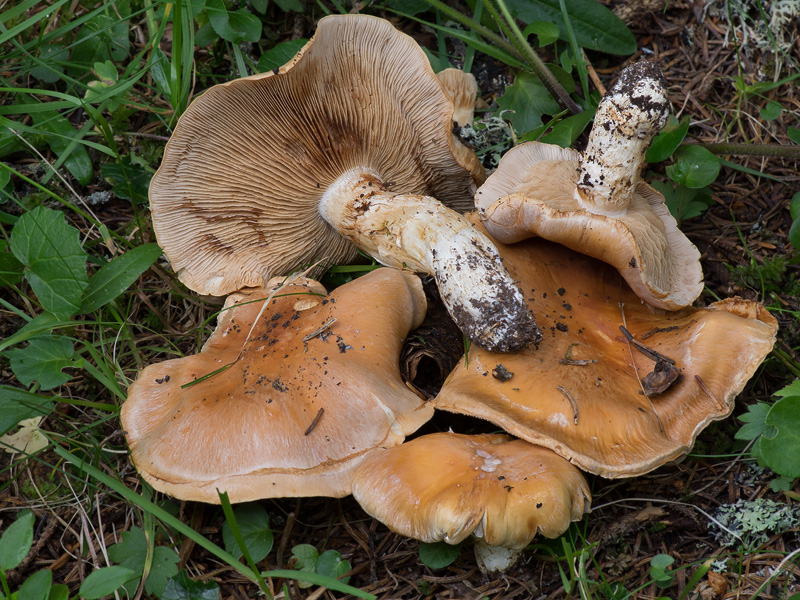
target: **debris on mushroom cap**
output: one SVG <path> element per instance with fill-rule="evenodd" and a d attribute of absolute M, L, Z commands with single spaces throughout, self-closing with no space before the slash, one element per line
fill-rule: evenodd
<path fill-rule="evenodd" d="M 663 196 L 647 184 L 639 182 L 639 174 L 647 145 L 663 124 L 668 106 L 661 81 L 660 70 L 648 63 L 638 63 L 625 71 L 600 104 L 587 148 L 583 156 L 572 150 L 534 142 L 515 147 L 504 156 L 497 170 L 476 193 L 476 203 L 488 231 L 499 241 L 510 243 L 536 235 L 599 259 L 616 267 L 639 297 L 655 307 L 674 310 L 690 305 L 703 290 L 703 279 L 699 252 L 680 230 L 665 204 Z"/>
<path fill-rule="evenodd" d="M 155 234 L 183 283 L 198 292 L 219 295 L 249 286 L 260 286 L 269 276 L 308 264 L 349 262 L 357 257 L 356 245 L 387 266 L 413 269 L 433 274 L 457 323 L 474 342 L 490 349 L 507 350 L 535 342 L 538 331 L 519 290 L 503 268 L 492 245 L 461 216 L 430 195 L 456 209 L 466 209 L 484 172 L 475 154 L 452 138 L 453 105 L 417 44 L 385 20 L 361 15 L 328 16 L 319 22 L 317 33 L 290 65 L 273 74 L 245 78 L 213 87 L 193 102 L 183 116 L 166 148 L 163 162 L 149 187 Z"/>
<path fill-rule="evenodd" d="M 433 402 L 436 408 L 487 419 L 514 435 L 549 448 L 589 472 L 611 478 L 633 476 L 645 473 L 688 452 L 700 431 L 712 421 L 727 417 L 733 411 L 734 399 L 773 347 L 778 323 L 761 304 L 737 298 L 724 300 L 703 308 L 689 308 L 661 315 L 651 312 L 608 265 L 537 237 L 512 245 L 498 245 L 507 268 L 521 284 L 545 334 L 538 350 L 499 355 L 470 348 L 467 363 L 460 361 Z M 508 381 L 496 378 L 491 375 L 499 362 L 514 376 Z"/>
<path fill-rule="evenodd" d="M 463 435 L 450 432 L 425 435 L 397 447 L 373 452 L 356 470 L 353 482 L 353 495 L 367 513 L 381 521 L 394 531 L 425 542 L 459 543 L 472 533 L 489 545 L 513 549 L 524 549 L 537 533 L 553 539 L 564 532 L 572 521 L 580 519 L 589 506 L 591 496 L 586 482 L 578 469 L 551 451 L 501 434 Z"/>
<path fill-rule="evenodd" d="M 339 497 L 349 494 L 352 470 L 373 448 L 396 445 L 430 418 L 433 411 L 402 383 L 397 362 L 404 337 L 424 318 L 426 300 L 417 276 L 391 269 L 378 269 L 323 296 L 316 282 L 242 292 L 231 297 L 215 331 L 199 355 L 151 365 L 141 372 L 122 408 L 122 422 L 136 467 L 153 488 L 181 499 L 218 503 L 217 490 L 228 491 L 233 502 L 272 497 L 325 495 Z M 267 305 L 259 299 L 271 297 Z"/>

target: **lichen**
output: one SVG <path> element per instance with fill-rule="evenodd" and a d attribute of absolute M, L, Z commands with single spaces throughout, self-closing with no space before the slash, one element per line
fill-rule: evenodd
<path fill-rule="evenodd" d="M 708 13 L 727 22 L 730 27 L 728 37 L 734 35 L 733 31 L 741 31 L 740 48 L 749 55 L 755 50 L 770 53 L 774 55 L 788 53 L 795 41 L 794 25 L 800 17 L 800 0 L 706 0 L 705 8 Z M 763 15 L 759 6 L 763 7 Z"/>
<path fill-rule="evenodd" d="M 742 545 L 746 550 L 752 550 L 768 540 L 774 535 L 787 531 L 800 525 L 800 507 L 761 498 L 754 500 L 740 500 L 733 504 L 723 504 L 715 511 L 714 518 L 709 524 L 713 536 L 722 544 L 726 546 Z"/>

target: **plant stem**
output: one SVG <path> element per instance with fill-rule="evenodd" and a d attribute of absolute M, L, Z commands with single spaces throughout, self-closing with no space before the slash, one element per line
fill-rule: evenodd
<path fill-rule="evenodd" d="M 569 95 L 526 40 L 513 17 L 505 4 L 504 0 L 495 0 L 504 18 L 498 14 L 492 0 L 483 0 L 485 6 L 511 40 L 518 51 L 534 73 L 540 80 L 562 109 L 567 109 L 572 115 L 582 112 L 581 107 L 571 99 Z"/>
<path fill-rule="evenodd" d="M 680 145 L 685 146 L 693 145 L 702 147 L 717 155 L 730 155 L 787 158 L 792 159 L 800 159 L 800 146 L 796 145 L 760 144 L 738 143 L 713 143 L 685 142 Z"/>

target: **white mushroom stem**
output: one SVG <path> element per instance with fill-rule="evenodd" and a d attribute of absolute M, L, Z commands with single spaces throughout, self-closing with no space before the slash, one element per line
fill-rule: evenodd
<path fill-rule="evenodd" d="M 328 188 L 319 204 L 320 213 L 338 232 L 384 265 L 427 273 L 435 278 L 443 302 L 457 325 L 473 343 L 490 351 L 505 352 L 515 351 L 539 340 L 541 335 L 519 288 L 502 265 L 502 259 L 489 239 L 475 229 L 465 217 L 427 196 L 397 195 L 387 190 L 378 177 L 366 169 L 349 171 Z"/>
<path fill-rule="evenodd" d="M 623 211 L 627 208 L 635 191 L 647 147 L 653 138 L 665 124 L 669 109 L 663 75 L 657 64 L 643 61 L 632 65 L 624 70 L 616 83 L 599 104 L 587 147 L 580 162 L 577 192 L 579 201 L 584 208 L 596 214 L 611 214 Z"/>
<path fill-rule="evenodd" d="M 490 574 L 503 572 L 507 570 L 516 563 L 522 553 L 522 549 L 515 549 L 498 546 L 491 546 L 482 538 L 476 536 L 474 550 L 477 564 L 481 572 Z"/>

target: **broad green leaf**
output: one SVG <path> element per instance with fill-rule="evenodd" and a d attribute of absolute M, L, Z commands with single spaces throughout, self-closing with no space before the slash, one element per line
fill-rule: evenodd
<path fill-rule="evenodd" d="M 204 582 L 191 580 L 185 570 L 169 580 L 166 584 L 163 592 L 160 597 L 160 600 L 219 600 L 220 596 L 220 591 L 218 586 L 214 581 Z"/>
<path fill-rule="evenodd" d="M 279 67 L 290 61 L 302 48 L 307 43 L 307 39 L 302 38 L 300 39 L 288 41 L 277 45 L 263 54 L 258 61 L 258 68 L 259 72 L 265 72 Z"/>
<path fill-rule="evenodd" d="M 760 455 L 764 463 L 777 474 L 788 477 L 800 478 L 800 396 L 788 396 L 777 401 L 771 408 L 764 423 L 769 427 L 773 427 L 775 431 L 764 432 L 760 440 Z"/>
<path fill-rule="evenodd" d="M 150 73 L 157 88 L 163 98 L 169 101 L 171 97 L 170 72 L 170 62 L 164 51 L 157 47 L 154 51 L 156 57 L 151 64 Z"/>
<path fill-rule="evenodd" d="M 340 553 L 335 550 L 327 550 L 319 555 L 316 564 L 316 573 L 322 575 L 332 577 L 338 579 L 343 583 L 347 584 L 351 577 L 341 577 L 353 568 L 347 560 L 343 559 Z"/>
<path fill-rule="evenodd" d="M 79 590 L 79 594 L 88 600 L 96 600 L 109 595 L 123 586 L 123 584 L 136 576 L 134 572 L 129 569 L 118 566 L 111 566 L 98 569 L 89 574 L 84 581 Z"/>
<path fill-rule="evenodd" d="M 259 13 L 263 15 L 266 11 L 268 7 L 269 0 L 251 0 L 251 4 L 254 9 Z"/>
<path fill-rule="evenodd" d="M 757 403 L 748 407 L 748 412 L 741 415 L 739 419 L 745 423 L 734 435 L 735 439 L 746 440 L 753 440 L 770 429 L 766 424 L 766 418 L 771 406 L 765 403 Z"/>
<path fill-rule="evenodd" d="M 667 175 L 677 183 L 690 188 L 701 188 L 709 185 L 715 180 L 719 173 L 720 167 L 719 159 L 707 149 L 697 145 L 688 145 L 679 147 L 675 154 L 676 163 L 666 168 Z"/>
<path fill-rule="evenodd" d="M 292 11 L 297 12 L 303 12 L 303 7 L 300 0 L 274 0 L 283 12 L 288 12 Z"/>
<path fill-rule="evenodd" d="M 800 190 L 792 196 L 790 203 L 790 215 L 793 220 L 800 218 Z"/>
<path fill-rule="evenodd" d="M 39 54 L 38 58 L 45 64 L 34 63 L 34 66 L 30 70 L 30 74 L 38 80 L 47 83 L 54 83 L 60 80 L 61 75 L 64 71 L 64 67 L 56 63 L 67 61 L 68 51 L 60 44 L 46 44 L 39 47 Z"/>
<path fill-rule="evenodd" d="M 136 578 L 125 582 L 124 587 L 130 596 L 136 592 L 144 567 L 148 549 L 148 544 L 146 536 L 143 530 L 138 527 L 133 527 L 128 531 L 121 533 L 122 541 L 112 545 L 108 549 L 108 555 L 111 561 L 118 566 L 125 568 L 136 574 Z"/>
<path fill-rule="evenodd" d="M 636 41 L 629 29 L 613 12 L 595 0 L 566 0 L 566 7 L 577 42 L 582 47 L 618 55 L 628 55 L 636 52 Z M 526 24 L 542 21 L 557 24 L 561 39 L 568 42 L 567 31 L 563 21 L 559 0 L 506 0 L 509 9 L 519 17 Z"/>
<path fill-rule="evenodd" d="M 443 542 L 438 542 L 434 543 L 421 543 L 419 547 L 419 557 L 422 563 L 432 569 L 440 569 L 448 566 L 453 563 L 460 553 L 461 545 L 459 544 L 454 545 Z"/>
<path fill-rule="evenodd" d="M 117 69 L 113 62 L 109 60 L 95 63 L 92 70 L 101 82 L 102 82 L 108 85 L 113 85 L 118 82 L 119 77 Z"/>
<path fill-rule="evenodd" d="M 33 525 L 35 519 L 33 513 L 29 510 L 25 510 L 20 513 L 16 519 L 6 530 L 0 538 L 0 569 L 7 571 L 15 568 L 20 565 L 29 552 L 32 545 L 33 537 Z"/>
<path fill-rule="evenodd" d="M 43 112 L 32 112 L 31 116 L 35 125 L 43 132 L 47 132 L 46 141 L 52 151 L 60 158 L 67 152 L 67 157 L 63 161 L 64 165 L 81 185 L 88 185 L 93 179 L 93 168 L 91 159 L 85 147 L 79 142 L 73 143 L 79 133 L 66 118 L 55 111 L 45 111 Z"/>
<path fill-rule="evenodd" d="M 523 30 L 523 36 L 527 37 L 532 33 L 537 35 L 539 40 L 539 46 L 544 47 L 553 43 L 559 38 L 560 33 L 557 25 L 553 23 L 544 21 L 538 21 L 530 24 Z"/>
<path fill-rule="evenodd" d="M 794 220 L 790 228 L 788 236 L 791 245 L 796 249 L 800 249 L 800 218 Z"/>
<path fill-rule="evenodd" d="M 292 547 L 292 558 L 295 558 L 294 569 L 312 572 L 315 572 L 315 567 L 319 554 L 315 547 L 309 544 L 302 544 Z"/>
<path fill-rule="evenodd" d="M 58 336 L 42 336 L 31 339 L 27 347 L 14 349 L 10 355 L 10 363 L 12 371 L 17 378 L 23 385 L 30 386 L 33 381 L 38 381 L 42 391 L 49 390 L 64 384 L 70 379 L 71 375 L 63 373 L 63 369 L 70 367 L 79 367 L 82 363 L 76 355 L 70 338 Z"/>
<path fill-rule="evenodd" d="M 19 589 L 17 596 L 17 600 L 47 600 L 49 596 L 52 585 L 52 571 L 46 569 L 42 569 L 29 576 Z"/>
<path fill-rule="evenodd" d="M 157 244 L 152 243 L 137 247 L 103 265 L 90 279 L 84 293 L 84 298 L 80 310 L 81 314 L 92 312 L 110 302 L 131 286 L 161 255 L 162 251 Z"/>
<path fill-rule="evenodd" d="M 20 261 L 16 259 L 12 253 L 8 252 L 0 252 L 0 287 L 14 285 L 18 283 L 22 280 L 24 267 Z"/>
<path fill-rule="evenodd" d="M 709 188 L 693 189 L 681 185 L 653 180 L 650 184 L 665 197 L 665 203 L 673 217 L 680 223 L 682 220 L 697 217 L 704 213 L 714 201 Z"/>
<path fill-rule="evenodd" d="M 248 503 L 234 506 L 234 515 L 244 542 L 254 562 L 258 562 L 264 559 L 269 553 L 273 544 L 273 535 L 269 525 L 267 512 L 259 503 Z M 242 557 L 242 552 L 235 540 L 227 521 L 223 524 L 222 532 L 225 549 L 236 558 Z"/>
<path fill-rule="evenodd" d="M 0 435 L 4 434 L 12 429 L 25 419 L 47 415 L 53 410 L 52 398 L 40 396 L 20 389 L 7 386 L 0 386 Z"/>
<path fill-rule="evenodd" d="M 518 71 L 513 85 L 506 88 L 504 95 L 498 101 L 498 106 L 505 112 L 502 117 L 510 122 L 518 134 L 522 135 L 541 125 L 543 114 L 555 114 L 559 112 L 559 107 L 540 80 L 534 75 L 526 71 Z M 548 66 L 569 93 L 574 89 L 574 82 L 560 67 Z"/>
<path fill-rule="evenodd" d="M 261 38 L 262 24 L 260 19 L 243 8 L 233 12 L 227 10 L 223 0 L 208 0 L 206 7 L 210 23 L 214 30 L 222 39 L 235 44 L 239 44 L 245 41 L 256 42 Z"/>
<path fill-rule="evenodd" d="M 596 107 L 590 109 L 586 109 L 579 113 L 562 119 L 555 124 L 551 132 L 541 137 L 539 140 L 545 143 L 558 145 L 564 148 L 571 147 L 577 138 L 592 120 L 594 116 Z"/>
<path fill-rule="evenodd" d="M 674 115 L 669 115 L 667 123 L 662 130 L 653 140 L 645 155 L 645 160 L 651 163 L 660 162 L 666 159 L 674 153 L 685 137 L 688 131 L 690 120 L 688 115 L 678 121 Z"/>
<path fill-rule="evenodd" d="M 85 264 L 86 254 L 79 244 L 79 231 L 67 223 L 63 214 L 57 211 L 40 206 L 22 215 L 12 230 L 10 243 L 10 247 L 16 258 L 28 268 L 27 277 L 43 308 L 61 318 L 67 318 L 76 313 L 80 306 L 82 293 L 89 282 Z"/>
<path fill-rule="evenodd" d="M 143 168 L 134 164 L 129 156 L 123 156 L 115 163 L 106 163 L 101 169 L 101 176 L 113 182 L 112 192 L 119 197 L 130 200 L 138 204 L 146 204 L 148 200 L 148 191 L 152 174 Z"/>
<path fill-rule="evenodd" d="M 72 49 L 70 56 L 70 61 L 74 66 L 68 70 L 74 76 L 80 76 L 96 62 L 110 60 L 116 63 L 120 63 L 128 57 L 130 50 L 129 25 L 124 19 L 130 12 L 128 0 L 118 0 L 114 5 L 115 13 L 120 14 L 123 20 L 103 14 L 96 15 L 82 26 L 76 37 L 77 42 Z"/>
<path fill-rule="evenodd" d="M 790 126 L 787 130 L 787 134 L 790 140 L 797 144 L 800 144 L 800 129 Z"/>
<path fill-rule="evenodd" d="M 797 379 L 788 385 L 777 391 L 773 395 L 777 397 L 800 396 L 800 379 Z"/>
<path fill-rule="evenodd" d="M 760 117 L 764 120 L 769 121 L 777 119 L 781 114 L 783 109 L 782 105 L 778 102 L 774 101 L 769 101 L 760 111 Z"/>
<path fill-rule="evenodd" d="M 69 587 L 65 584 L 57 584 L 52 586 L 49 593 L 48 600 L 69 600 Z"/>
<path fill-rule="evenodd" d="M 149 594 L 157 597 L 161 597 L 168 582 L 171 578 L 178 574 L 179 570 L 177 565 L 180 561 L 180 556 L 172 549 L 165 546 L 156 546 L 154 550 L 153 558 L 150 571 L 145 582 L 145 591 Z"/>

